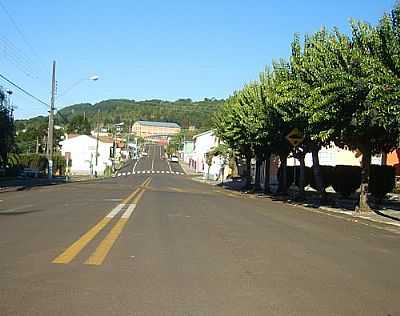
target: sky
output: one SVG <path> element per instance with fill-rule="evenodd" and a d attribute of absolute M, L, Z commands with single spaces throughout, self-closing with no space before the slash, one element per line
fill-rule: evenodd
<path fill-rule="evenodd" d="M 275 59 L 289 57 L 290 44 L 294 34 L 310 34 L 325 26 L 330 28 L 335 26 L 344 32 L 349 33 L 349 19 L 354 18 L 376 24 L 380 17 L 394 6 L 395 0 L 303 0 L 262 0 L 258 1 L 226 0 L 159 1 L 117 0 L 113 1 L 91 0 L 80 1 L 74 0 L 0 0 L 0 74 L 12 81 L 46 103 L 49 103 L 51 90 L 51 63 L 56 60 L 57 95 L 56 105 L 58 109 L 71 104 L 87 102 L 94 103 L 107 99 L 121 98 L 138 100 L 151 99 L 175 100 L 181 98 L 197 100 L 214 97 L 219 99 L 227 97 L 246 83 L 257 78 L 259 73 Z M 15 118 L 26 118 L 47 114 L 47 108 L 0 79 L 0 85 L 13 91 L 12 102 L 16 106 Z M 86 80 L 93 75 L 100 76 L 98 81 Z"/>

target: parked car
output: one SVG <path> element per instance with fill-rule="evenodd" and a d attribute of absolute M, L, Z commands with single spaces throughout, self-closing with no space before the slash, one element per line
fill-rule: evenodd
<path fill-rule="evenodd" d="M 177 162 L 175 163 L 179 162 L 179 160 L 177 156 L 172 156 L 170 160 L 172 162 Z"/>

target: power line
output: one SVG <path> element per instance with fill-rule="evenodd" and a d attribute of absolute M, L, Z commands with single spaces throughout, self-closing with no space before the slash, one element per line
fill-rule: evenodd
<path fill-rule="evenodd" d="M 38 102 L 46 106 L 46 108 L 50 107 L 47 103 L 38 98 L 30 93 L 24 89 L 7 78 L 1 74 L 0 73 L 0 78 L 1 78 L 21 91 L 27 95 L 34 99 Z"/>
<path fill-rule="evenodd" d="M 0 0 L 0 6 L 6 14 L 9 19 L 16 30 L 17 32 L 25 43 L 30 49 L 35 56 L 36 54 L 36 56 L 41 63 L 42 65 L 42 60 L 36 51 L 30 43 L 27 38 L 24 34 L 21 29 L 16 22 L 7 9 L 2 1 Z"/>
<path fill-rule="evenodd" d="M 31 75 L 35 72 L 31 67 L 28 60 L 26 58 L 24 61 L 24 56 L 18 52 L 18 51 L 15 47 L 10 41 L 5 38 L 0 37 L 0 44 L 4 45 L 1 50 L 1 54 L 0 56 L 6 58 L 10 62 L 13 64 L 27 76 L 31 78 L 35 78 Z M 36 79 L 38 78 L 35 74 Z"/>

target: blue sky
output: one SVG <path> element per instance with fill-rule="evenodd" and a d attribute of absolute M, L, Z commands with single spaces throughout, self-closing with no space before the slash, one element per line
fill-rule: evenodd
<path fill-rule="evenodd" d="M 310 0 L 306 1 L 286 0 L 243 1 L 239 0 L 165 1 L 138 1 L 134 0 L 98 1 L 1 0 L 17 25 L 17 29 L 0 6 L 0 73 L 48 103 L 50 93 L 51 63 L 54 58 L 57 62 L 58 95 L 60 95 L 76 82 L 95 74 L 100 76 L 100 81 L 93 82 L 84 80 L 55 102 L 58 108 L 75 103 L 88 102 L 94 103 L 109 98 L 125 98 L 138 100 L 155 98 L 173 100 L 180 98 L 202 99 L 206 97 L 225 98 L 245 83 L 258 77 L 258 73 L 274 59 L 289 56 L 291 38 L 296 32 L 302 35 L 316 31 L 322 26 L 332 27 L 336 26 L 345 32 L 349 31 L 348 22 L 351 17 L 375 24 L 383 13 L 390 10 L 394 4 L 394 0 L 340 0 L 332 1 Z M 45 107 L 12 88 L 17 119 L 48 114 Z M 6 82 L 0 81 L 2 87 L 11 88 Z"/>

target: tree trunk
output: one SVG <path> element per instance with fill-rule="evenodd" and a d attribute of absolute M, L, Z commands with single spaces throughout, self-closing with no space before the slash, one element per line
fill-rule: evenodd
<path fill-rule="evenodd" d="M 299 197 L 300 199 L 304 199 L 305 197 L 305 166 L 305 155 L 301 154 L 298 159 L 299 159 L 300 163 L 300 167 L 299 186 Z"/>
<path fill-rule="evenodd" d="M 287 188 L 288 190 L 287 181 L 287 160 L 288 154 L 284 153 L 286 154 L 279 154 L 280 162 L 280 166 L 281 170 L 279 180 L 279 184 L 278 193 L 285 195 L 287 194 Z"/>
<path fill-rule="evenodd" d="M 256 165 L 255 182 L 255 189 L 256 191 L 260 191 L 261 187 L 260 185 L 261 171 L 261 166 L 262 162 L 257 156 L 256 161 Z"/>
<path fill-rule="evenodd" d="M 368 186 L 370 173 L 371 157 L 371 150 L 368 148 L 364 150 L 362 150 L 362 161 L 361 180 L 360 193 L 359 204 L 359 208 L 356 208 L 356 212 L 368 212 L 372 211 L 368 203 Z"/>
<path fill-rule="evenodd" d="M 264 192 L 265 194 L 269 194 L 270 192 L 270 161 L 271 155 L 269 152 L 266 156 L 264 172 Z"/>
<path fill-rule="evenodd" d="M 313 168 L 313 173 L 316 185 L 317 185 L 318 190 L 322 195 L 325 200 L 325 192 L 323 180 L 320 167 L 318 154 L 319 150 L 318 148 L 314 148 L 312 151 Z"/>
<path fill-rule="evenodd" d="M 252 181 L 251 172 L 251 156 L 246 156 L 246 171 L 245 176 L 246 182 L 245 189 L 250 189 L 252 188 L 251 179 Z"/>

